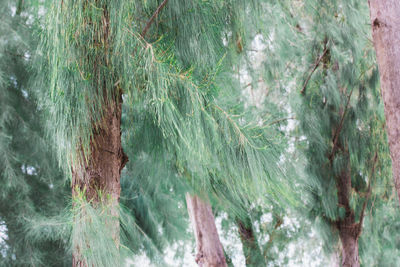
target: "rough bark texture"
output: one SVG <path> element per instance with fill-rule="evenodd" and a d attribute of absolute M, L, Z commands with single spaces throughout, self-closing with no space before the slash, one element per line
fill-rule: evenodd
<path fill-rule="evenodd" d="M 265 261 L 259 247 L 252 228 L 251 221 L 248 217 L 245 221 L 237 220 L 237 224 L 240 238 L 242 243 L 243 248 L 243 252 L 245 257 L 246 266 L 250 267 L 254 267 L 262 265 L 265 265 Z"/>
<path fill-rule="evenodd" d="M 197 248 L 196 262 L 201 267 L 226 267 L 227 265 L 224 254 L 223 248 L 220 242 L 214 218 L 210 204 L 206 203 L 197 196 L 192 196 L 187 193 L 186 199 L 189 216 L 192 223 L 195 235 Z"/>
<path fill-rule="evenodd" d="M 72 166 L 72 194 L 74 198 L 83 193 L 85 198 L 93 207 L 105 208 L 107 234 L 110 234 L 116 245 L 117 250 L 119 246 L 119 214 L 118 207 L 120 196 L 120 177 L 121 171 L 128 160 L 122 149 L 121 138 L 121 128 L 122 90 L 117 86 L 111 89 L 106 87 L 105 77 L 96 77 L 93 81 L 97 80 L 98 92 L 102 93 L 104 102 L 102 108 L 102 121 L 93 121 L 92 130 L 93 132 L 90 143 L 90 153 L 86 156 L 81 148 L 78 152 L 88 160 L 81 160 L 79 166 Z M 93 69 L 93 74 L 100 73 L 97 69 L 102 66 L 109 66 L 109 24 L 110 20 L 107 5 L 102 7 L 103 11 L 103 15 L 101 19 L 102 29 L 98 33 L 93 35 L 93 43 L 98 44 L 99 48 L 102 52 L 98 53 Z M 88 267 L 87 263 L 82 255 L 82 251 L 91 249 L 89 244 L 85 245 L 85 236 L 81 236 L 79 244 L 74 244 L 73 251 L 73 267 Z M 84 223 L 91 223 L 84 220 L 85 213 L 81 212 L 75 220 L 80 220 Z M 86 49 L 86 47 L 81 47 L 81 49 Z M 111 96 L 106 92 L 111 92 Z"/>
<path fill-rule="evenodd" d="M 384 103 L 387 131 L 392 162 L 393 174 L 395 186 L 400 200 L 400 0 L 369 0 L 373 40 L 376 52 L 380 74 L 381 88 Z"/>
<path fill-rule="evenodd" d="M 90 202 L 92 206 L 101 205 L 106 205 L 110 207 L 109 212 L 109 227 L 112 237 L 118 246 L 119 240 L 119 219 L 118 206 L 120 195 L 120 177 L 121 171 L 128 160 L 122 149 L 120 128 L 121 120 L 121 103 L 114 102 L 108 103 L 105 108 L 103 121 L 98 125 L 97 130 L 94 134 L 90 145 L 91 149 L 91 153 L 88 157 L 88 162 L 82 164 L 83 166 L 77 170 L 73 170 L 72 189 L 73 196 L 84 191 L 86 199 Z M 87 265 L 81 257 L 80 248 L 75 245 L 73 253 L 73 266 L 80 267 L 86 267 Z"/>

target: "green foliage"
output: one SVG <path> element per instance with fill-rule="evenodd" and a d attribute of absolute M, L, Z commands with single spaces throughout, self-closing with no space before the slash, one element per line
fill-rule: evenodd
<path fill-rule="evenodd" d="M 347 214 L 337 200 L 337 177 L 349 166 L 351 174 L 350 206 L 358 221 L 366 201 L 366 219 L 360 245 L 363 266 L 381 265 L 386 257 L 388 266 L 397 259 L 389 257 L 397 254 L 398 243 L 395 207 L 391 198 L 390 165 L 373 48 L 368 39 L 369 33 L 367 4 L 354 1 L 256 1 L 234 0 L 189 1 L 169 0 L 143 37 L 143 29 L 162 1 L 93 0 L 30 2 L 29 6 L 3 1 L 0 14 L 6 14 L 0 23 L 0 154 L 0 223 L 7 232 L 7 240 L 0 242 L 0 254 L 5 265 L 70 265 L 71 251 L 78 243 L 85 260 L 92 266 L 117 266 L 143 252 L 159 266 L 165 266 L 163 251 L 188 239 L 184 194 L 189 191 L 208 195 L 214 207 L 229 214 L 224 227 L 231 231 L 237 219 L 248 220 L 255 230 L 259 248 L 272 266 L 292 263 L 288 255 L 281 256 L 290 240 L 299 246 L 309 238 L 310 229 L 318 229 L 329 247 L 336 247 L 338 237 L 333 225 Z M 105 102 L 122 100 L 123 109 L 121 129 L 124 149 L 130 160 L 121 175 L 120 239 L 117 243 L 109 232 L 110 207 L 90 205 L 83 197 L 75 197 L 70 204 L 64 195 L 69 194 L 64 177 L 52 158 L 54 148 L 66 176 L 70 176 L 71 167 L 81 164 L 90 154 L 90 141 L 102 117 Z M 259 89 L 256 83 L 261 77 L 268 86 L 263 108 L 250 107 L 242 92 L 242 76 L 250 76 L 252 89 Z M 262 68 L 254 66 L 255 56 L 251 43 L 258 38 L 263 42 L 266 61 Z M 290 149 L 294 142 L 307 158 L 305 182 L 301 160 L 292 166 L 292 158 L 299 159 Z M 297 128 L 290 137 L 286 119 L 295 112 Z M 41 40 L 36 50 L 36 40 L 30 33 L 35 28 Z M 45 7 L 46 21 L 42 26 L 40 8 Z M 287 203 L 299 209 L 297 213 L 283 208 Z M 35 86 L 31 88 L 27 82 L 34 72 Z M 175 252 L 182 258 L 182 248 Z M 52 138 L 50 146 L 45 133 Z M 285 177 L 291 177 L 290 186 Z"/>
<path fill-rule="evenodd" d="M 43 90 L 44 108 L 49 111 L 49 129 L 58 147 L 60 163 L 68 170 L 72 164 L 80 163 L 82 155 L 77 148 L 83 146 L 86 156 L 89 149 L 89 141 L 96 127 L 92 127 L 101 118 L 103 102 L 108 98 L 114 98 L 121 89 L 127 113 L 132 112 L 127 118 L 132 118 L 126 134 L 141 146 L 135 149 L 151 155 L 146 149 L 150 146 L 166 150 L 175 157 L 168 163 L 176 167 L 179 174 L 190 179 L 190 184 L 199 191 L 214 192 L 223 198 L 225 190 L 237 201 L 242 202 L 250 197 L 258 198 L 265 195 L 265 187 L 272 197 L 286 192 L 275 179 L 279 173 L 275 165 L 273 139 L 274 133 L 264 128 L 246 122 L 236 108 L 226 105 L 227 101 L 215 100 L 211 92 L 225 84 L 217 83 L 216 75 L 229 70 L 229 65 L 223 67 L 224 61 L 223 54 L 217 51 L 226 51 L 221 38 L 223 31 L 228 31 L 232 23 L 225 20 L 232 15 L 222 2 L 199 2 L 193 6 L 179 5 L 172 0 L 165 13 L 200 12 L 210 12 L 207 16 L 201 16 L 205 25 L 215 25 L 212 32 L 204 31 L 204 38 L 209 40 L 205 48 L 199 42 L 195 53 L 192 46 L 193 40 L 199 33 L 179 27 L 193 24 L 191 16 L 181 16 L 177 22 L 173 14 L 166 25 L 180 30 L 158 36 L 154 43 L 148 43 L 140 36 L 141 24 L 135 20 L 147 6 L 129 1 L 65 1 L 61 3 L 55 3 L 50 14 L 46 33 L 40 49 L 47 52 L 40 73 L 45 79 L 43 84 L 49 84 L 51 90 Z M 230 13 L 219 19 L 218 25 L 210 11 Z M 235 94 L 234 88 L 227 88 L 222 97 Z M 179 39 L 179 53 L 170 48 Z M 191 59 L 191 66 L 182 63 L 182 58 Z M 205 54 L 212 63 L 202 64 Z M 197 48 L 208 50 L 203 54 L 199 55 Z M 143 137 L 143 130 L 150 134 Z M 241 118 L 246 124 L 238 123 Z M 141 139 L 134 135 L 140 134 Z M 230 80 L 235 78 L 226 76 Z"/>
<path fill-rule="evenodd" d="M 130 239 L 127 246 L 133 250 L 136 254 L 145 253 L 149 258 L 160 261 L 160 255 L 167 247 L 171 246 L 175 243 L 189 238 L 187 231 L 188 227 L 187 212 L 185 206 L 185 202 L 184 195 L 187 189 L 182 180 L 175 177 L 176 173 L 171 171 L 171 169 L 162 162 L 144 153 L 134 153 L 128 145 L 126 153 L 133 156 L 123 172 L 121 186 L 122 190 L 120 203 L 124 207 L 127 214 L 131 214 L 130 220 L 140 228 L 140 233 L 134 238 Z M 178 257 L 182 256 L 183 252 L 177 249 L 176 253 Z M 130 223 L 126 223 L 128 232 Z"/>
<path fill-rule="evenodd" d="M 0 1 L 0 13 L 2 18 L 0 24 L 0 173 L 0 224 L 2 225 L 0 243 L 1 250 L 0 259 L 0 266 L 36 266 L 40 265 L 55 266 L 71 261 L 65 257 L 66 240 L 64 235 L 51 235 L 48 228 L 43 227 L 40 235 L 34 235 L 30 229 L 38 225 L 36 219 L 54 215 L 64 207 L 69 190 L 64 184 L 64 180 L 51 151 L 42 128 L 42 114 L 38 109 L 35 102 L 34 93 L 28 85 L 28 81 L 31 74 L 32 54 L 32 49 L 35 45 L 35 40 L 31 34 L 32 28 L 32 21 L 28 15 L 37 12 L 36 5 L 28 8 L 19 1 L 19 7 L 13 1 Z"/>
<path fill-rule="evenodd" d="M 280 138 L 267 124 L 258 124 L 246 112 L 241 101 L 239 84 L 231 71 L 237 50 L 246 45 L 244 21 L 244 11 L 256 4 L 245 1 L 196 1 L 184 4 L 170 0 L 146 36 L 140 36 L 146 20 L 157 6 L 144 1 L 83 1 L 57 1 L 52 3 L 38 51 L 37 84 L 41 108 L 47 112 L 48 131 L 57 150 L 60 164 L 69 175 L 71 166 L 80 165 L 90 154 L 90 141 L 101 119 L 105 101 L 118 101 L 121 93 L 123 102 L 123 122 L 122 131 L 124 147 L 131 161 L 123 177 L 122 200 L 135 217 L 134 221 L 142 226 L 143 231 L 154 243 L 138 238 L 138 243 L 128 245 L 136 252 L 142 249 L 152 257 L 152 245 L 159 249 L 166 246 L 166 240 L 175 241 L 185 224 L 177 223 L 175 229 L 170 225 L 176 222 L 173 212 L 168 214 L 153 210 L 160 201 L 167 212 L 174 205 L 180 205 L 183 192 L 189 189 L 209 194 L 216 204 L 239 216 L 246 213 L 245 204 L 265 199 L 283 202 L 287 199 L 293 199 L 288 192 L 288 187 L 282 180 L 283 173 L 278 165 L 278 154 L 275 150 Z M 89 238 L 102 227 L 94 223 L 93 228 L 87 229 Z M 93 258 L 88 260 L 100 264 L 100 257 L 93 254 Z M 171 188 L 178 195 L 174 197 L 166 195 Z M 112 253 L 105 263 L 112 261 Z M 159 238 L 160 228 L 164 235 Z M 179 210 L 175 217 L 182 216 Z M 161 168 L 156 171 L 150 171 L 157 167 Z"/>
<path fill-rule="evenodd" d="M 374 205 L 379 205 L 368 210 L 371 214 L 366 219 L 364 226 L 363 234 L 360 241 L 360 248 L 363 252 L 363 256 L 361 266 L 396 266 L 398 261 L 400 237 L 396 234 L 400 228 L 399 221 L 398 202 L 395 191 L 391 191 L 389 200 L 384 197 L 384 201 L 375 200 Z"/>
<path fill-rule="evenodd" d="M 367 2 L 339 1 L 283 1 L 271 5 L 267 10 L 274 10 L 275 15 L 268 18 L 276 23 L 270 35 L 273 42 L 273 49 L 268 49 L 272 58 L 266 64 L 266 77 L 275 81 L 279 78 L 279 83 L 293 92 L 291 99 L 291 105 L 295 112 L 300 127 L 296 131 L 300 140 L 297 144 L 303 150 L 308 162 L 306 169 L 308 176 L 307 184 L 312 198 L 307 200 L 310 217 L 318 222 L 325 222 L 327 226 L 319 224 L 318 228 L 326 241 L 327 248 L 335 247 L 334 236 L 338 234 L 334 226 L 339 220 L 350 213 L 355 213 L 355 223 L 359 222 L 365 201 L 367 210 L 372 207 L 372 200 L 379 198 L 392 186 L 386 134 L 384 130 L 383 104 L 380 100 L 377 78 L 378 74 L 373 47 L 369 40 L 370 36 L 369 16 Z M 340 205 L 338 195 L 339 179 L 347 171 L 351 176 L 351 189 L 348 195 L 350 211 Z M 361 251 L 362 258 L 368 256 Z M 279 59 L 280 63 L 271 65 Z"/>

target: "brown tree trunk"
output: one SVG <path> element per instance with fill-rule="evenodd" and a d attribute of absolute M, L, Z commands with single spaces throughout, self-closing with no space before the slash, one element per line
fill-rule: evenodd
<path fill-rule="evenodd" d="M 359 259 L 358 242 L 357 225 L 349 225 L 345 223 L 344 223 L 340 226 L 339 233 L 342 246 L 342 266 L 345 267 L 358 267 L 360 266 Z"/>
<path fill-rule="evenodd" d="M 361 227 L 359 223 L 356 223 L 355 218 L 354 212 L 350 206 L 351 180 L 351 176 L 349 162 L 348 167 L 343 170 L 341 174 L 337 179 L 337 190 L 339 207 L 345 209 L 345 214 L 343 218 L 339 218 L 337 225 L 342 246 L 342 267 L 359 267 L 360 265 L 359 261 L 358 242 L 358 238 L 361 232 Z"/>
<path fill-rule="evenodd" d="M 83 163 L 81 167 L 73 170 L 72 185 L 72 193 L 74 197 L 83 193 L 87 201 L 94 207 L 107 207 L 107 218 L 106 225 L 117 247 L 119 244 L 119 216 L 118 207 L 120 195 L 120 177 L 121 171 L 128 160 L 122 149 L 120 128 L 121 120 L 121 101 L 109 101 L 105 104 L 104 113 L 104 118 L 97 126 L 90 145 L 91 151 L 87 162 Z M 74 244 L 73 257 L 73 266 L 77 266 L 87 267 L 86 261 L 82 258 L 81 251 L 89 248 L 81 248 L 78 244 Z M 83 223 L 91 223 L 84 221 L 84 218 L 77 218 L 77 220 L 83 220 Z"/>
<path fill-rule="evenodd" d="M 107 88 L 106 77 L 102 77 L 97 68 L 109 66 L 109 29 L 110 19 L 106 3 L 100 8 L 104 11 L 99 21 L 91 21 L 92 18 L 87 18 L 91 25 L 102 25 L 96 28 L 99 34 L 93 34 L 93 40 L 89 42 L 98 45 L 98 51 L 92 73 L 97 77 L 92 78 L 93 86 L 97 86 L 98 93 L 103 96 L 102 109 L 93 111 L 102 113 L 102 120 L 92 122 L 92 134 L 89 145 L 90 151 L 86 155 L 82 148 L 77 148 L 77 152 L 82 155 L 80 161 L 72 166 L 72 195 L 75 200 L 74 204 L 75 212 L 74 225 L 77 230 L 73 240 L 73 267 L 87 267 L 94 264 L 86 262 L 85 255 L 97 253 L 91 245 L 95 241 L 93 235 L 105 235 L 111 239 L 113 253 L 119 254 L 119 217 L 120 179 L 121 171 L 128 160 L 122 149 L 121 138 L 121 126 L 122 90 L 117 86 L 113 88 Z M 87 233 L 85 229 L 90 229 L 92 220 L 84 208 L 88 205 L 99 210 L 106 230 L 98 233 Z M 88 49 L 84 45 L 78 49 Z M 94 229 L 94 231 L 101 231 L 101 229 Z M 70 10 L 63 10 L 64 13 Z"/>
<path fill-rule="evenodd" d="M 384 103 L 387 130 L 390 152 L 392 160 L 392 168 L 395 187 L 400 201 L 400 44 L 400 0 L 369 0 L 371 25 L 372 25 L 372 33 L 380 74 L 381 89 Z"/>
<path fill-rule="evenodd" d="M 237 220 L 237 224 L 240 238 L 242 243 L 243 248 L 243 252 L 245 257 L 246 267 L 252 267 L 261 266 L 265 265 L 265 260 L 258 245 L 258 243 L 255 237 L 252 226 L 250 218 L 247 218 L 245 221 Z"/>
<path fill-rule="evenodd" d="M 214 218 L 210 204 L 205 202 L 197 196 L 192 196 L 187 193 L 186 199 L 189 216 L 194 230 L 197 248 L 197 254 L 195 260 L 200 267 L 226 267 L 227 265 L 223 249 L 218 234 Z"/>

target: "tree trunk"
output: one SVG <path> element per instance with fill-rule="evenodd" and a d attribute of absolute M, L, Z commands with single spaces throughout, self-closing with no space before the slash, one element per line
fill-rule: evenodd
<path fill-rule="evenodd" d="M 358 240 L 358 235 L 357 231 L 358 225 L 356 224 L 354 225 L 342 224 L 339 230 L 340 239 L 342 244 L 342 266 L 345 267 L 359 267 L 360 265 L 359 261 Z"/>
<path fill-rule="evenodd" d="M 265 260 L 261 252 L 256 239 L 254 235 L 250 218 L 247 218 L 245 221 L 237 220 L 238 229 L 243 248 L 243 252 L 245 257 L 246 266 L 251 267 L 261 266 L 265 265 Z"/>
<path fill-rule="evenodd" d="M 102 262 L 89 263 L 86 259 L 101 261 L 95 255 L 103 252 L 96 250 L 98 240 L 95 235 L 105 236 L 106 240 L 110 240 L 110 248 L 103 244 L 112 254 L 119 258 L 119 219 L 120 177 L 121 171 L 128 160 L 123 151 L 121 141 L 121 128 L 122 90 L 116 85 L 112 88 L 108 88 L 107 77 L 103 77 L 104 73 L 98 70 L 102 67 L 110 67 L 109 50 L 110 20 L 106 2 L 97 9 L 102 11 L 101 18 L 87 18 L 88 23 L 94 29 L 94 34 L 91 33 L 93 40 L 88 41 L 88 45 L 97 44 L 95 59 L 87 60 L 86 65 L 94 61 L 91 73 L 95 76 L 90 80 L 99 94 L 103 96 L 103 102 L 100 110 L 93 110 L 94 113 L 101 113 L 101 119 L 97 121 L 92 120 L 92 133 L 88 153 L 78 146 L 77 153 L 81 155 L 79 162 L 71 166 L 72 172 L 72 194 L 74 199 L 75 217 L 73 244 L 73 266 L 80 267 L 93 266 Z M 88 205 L 95 209 L 95 215 L 85 211 Z M 85 44 L 81 44 L 77 49 L 88 50 Z M 101 227 L 105 227 L 104 232 L 99 232 Z M 90 114 L 86 115 L 90 117 L 97 117 Z M 90 99 L 86 105 L 91 105 Z M 86 3 L 82 8 L 87 9 Z M 63 0 L 60 4 L 63 8 Z M 98 4 L 94 0 L 92 4 Z M 68 9 L 62 12 L 70 12 Z M 89 32 L 92 28 L 86 28 Z M 99 221 L 93 222 L 93 218 Z M 95 218 L 91 216 L 100 216 Z"/>
<path fill-rule="evenodd" d="M 361 232 L 361 228 L 360 224 L 355 222 L 355 217 L 354 212 L 351 208 L 350 205 L 351 183 L 350 162 L 337 179 L 337 187 L 338 201 L 339 207 L 345 209 L 345 213 L 343 218 L 339 218 L 337 222 L 337 227 L 339 234 L 342 246 L 342 267 L 359 267 L 360 265 L 359 261 L 358 244 L 358 238 Z M 347 155 L 347 148 L 346 153 Z"/>
<path fill-rule="evenodd" d="M 387 130 L 390 152 L 392 160 L 392 168 L 395 187 L 400 201 L 400 45 L 400 1 L 396 0 L 369 0 L 370 10 L 370 16 L 372 28 L 372 33 L 380 74 L 381 89 L 384 103 Z"/>
<path fill-rule="evenodd" d="M 73 170 L 72 185 L 72 193 L 74 197 L 83 193 L 87 201 L 94 207 L 107 207 L 107 219 L 106 224 L 110 234 L 118 248 L 119 242 L 119 216 L 118 207 L 120 195 L 120 177 L 121 171 L 128 160 L 122 149 L 120 128 L 121 120 L 121 101 L 109 101 L 105 104 L 103 120 L 98 124 L 91 140 L 90 149 L 91 147 L 90 155 L 87 156 L 88 161 L 82 164 L 82 167 Z M 82 249 L 88 249 L 79 247 L 79 244 L 74 244 L 73 253 L 73 266 L 80 267 L 88 267 L 81 254 Z M 84 220 L 84 218 L 77 218 L 77 220 Z"/>
<path fill-rule="evenodd" d="M 196 263 L 201 267 L 226 267 L 227 265 L 224 254 L 223 248 L 220 242 L 214 218 L 210 204 L 206 203 L 197 196 L 191 196 L 187 193 L 186 199 L 189 216 L 192 223 L 195 235 L 197 248 Z"/>

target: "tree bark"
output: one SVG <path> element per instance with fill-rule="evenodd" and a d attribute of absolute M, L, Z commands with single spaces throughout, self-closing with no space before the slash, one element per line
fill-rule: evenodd
<path fill-rule="evenodd" d="M 342 245 L 342 266 L 345 267 L 359 267 L 360 265 L 359 261 L 358 240 L 357 225 L 351 225 L 344 223 L 340 226 L 339 232 L 340 238 Z"/>
<path fill-rule="evenodd" d="M 194 230 L 197 248 L 197 254 L 195 260 L 199 267 L 226 267 L 227 265 L 223 249 L 218 234 L 214 218 L 210 204 L 206 203 L 197 196 L 192 196 L 186 193 L 186 199 L 189 216 Z"/>
<path fill-rule="evenodd" d="M 243 252 L 245 257 L 246 267 L 252 267 L 261 266 L 265 265 L 265 260 L 261 252 L 254 234 L 250 218 L 247 218 L 245 221 L 237 220 L 237 224 L 240 238 L 242 243 L 243 248 Z"/>
<path fill-rule="evenodd" d="M 122 90 L 117 85 L 109 89 L 106 80 L 110 77 L 102 77 L 98 68 L 110 65 L 109 55 L 110 21 L 107 4 L 103 4 L 101 8 L 103 13 L 101 18 L 95 22 L 90 20 L 94 18 L 87 18 L 91 25 L 98 25 L 102 27 L 93 27 L 97 34 L 92 34 L 93 40 L 88 41 L 88 46 L 92 43 L 98 45 L 98 52 L 94 61 L 92 72 L 94 76 L 92 83 L 96 87 L 98 94 L 103 96 L 103 102 L 100 110 L 96 110 L 92 112 L 101 112 L 101 120 L 92 120 L 92 134 L 89 146 L 89 152 L 85 152 L 81 147 L 77 147 L 77 154 L 81 155 L 79 162 L 71 166 L 72 174 L 72 197 L 85 203 L 81 208 L 78 202 L 74 202 L 75 208 L 80 208 L 75 215 L 75 226 L 79 230 L 73 245 L 73 266 L 80 267 L 87 267 L 91 264 L 86 261 L 84 252 L 93 249 L 90 244 L 91 238 L 83 229 L 92 222 L 85 212 L 84 205 L 89 205 L 96 209 L 100 209 L 102 216 L 105 216 L 104 223 L 107 232 L 97 234 L 109 236 L 115 244 L 115 253 L 118 253 L 119 245 L 119 219 L 120 177 L 121 171 L 128 160 L 122 149 L 121 136 Z M 87 50 L 86 43 L 77 49 Z M 91 105 L 90 100 L 86 105 Z M 70 10 L 63 10 L 64 13 Z"/>
<path fill-rule="evenodd" d="M 339 234 L 342 246 L 342 267 L 360 267 L 359 259 L 358 244 L 358 239 L 361 232 L 361 227 L 359 223 L 356 223 L 355 218 L 354 212 L 350 206 L 350 194 L 352 189 L 351 186 L 351 176 L 349 162 L 348 166 L 343 170 L 341 174 L 337 179 L 337 190 L 339 207 L 344 208 L 345 210 L 345 214 L 343 218 L 339 218 L 337 222 L 337 227 Z"/>
<path fill-rule="evenodd" d="M 107 218 L 110 218 L 106 223 L 112 237 L 117 247 L 119 244 L 119 216 L 118 207 L 120 195 L 120 177 L 121 171 L 128 160 L 122 149 L 120 128 L 121 120 L 121 101 L 108 101 L 105 106 L 104 111 L 104 118 L 97 126 L 90 145 L 91 150 L 88 156 L 88 161 L 83 163 L 81 167 L 73 170 L 72 185 L 72 193 L 74 197 L 78 194 L 84 194 L 87 201 L 94 207 L 99 206 L 107 207 Z M 81 250 L 87 248 L 82 248 L 75 243 L 73 253 L 73 266 L 80 267 L 88 267 L 81 254 Z"/>
<path fill-rule="evenodd" d="M 390 152 L 392 160 L 392 168 L 395 186 L 400 202 L 400 45 L 400 2 L 397 0 L 369 0 L 371 25 L 372 27 L 372 34 L 375 47 L 380 75 L 381 88 L 385 111 L 387 131 L 389 143 Z"/>

